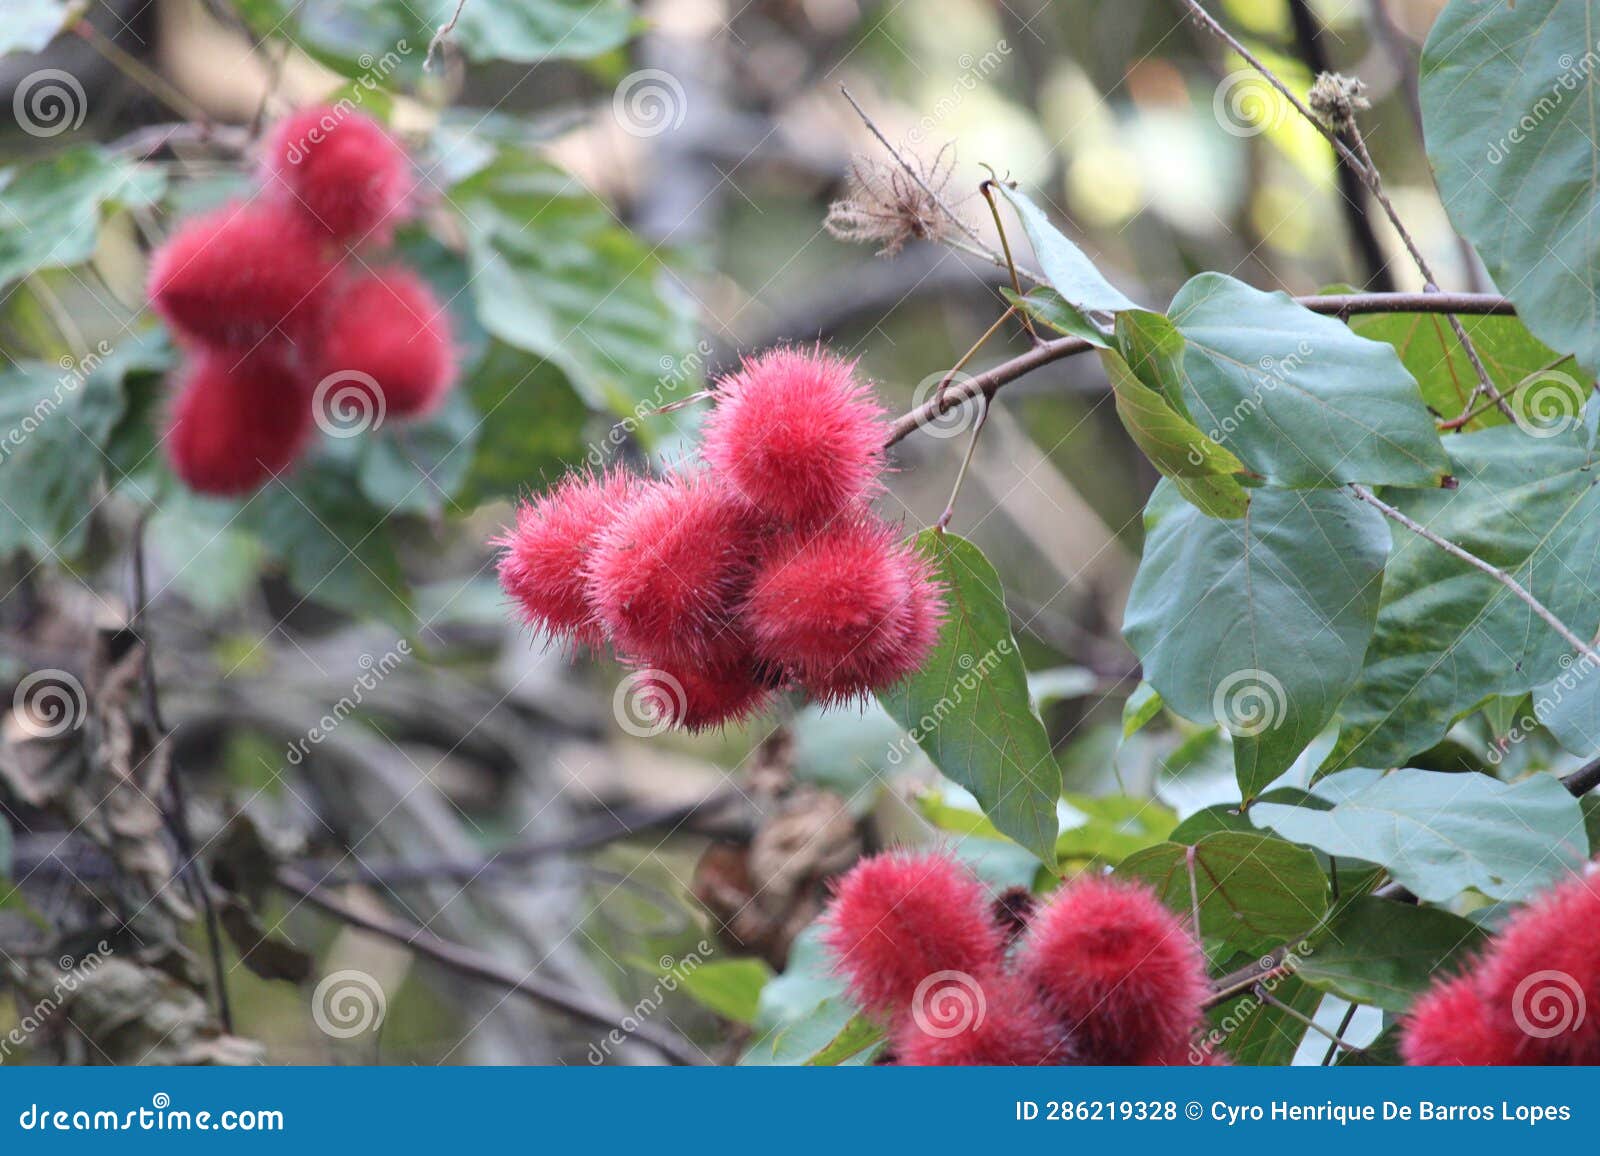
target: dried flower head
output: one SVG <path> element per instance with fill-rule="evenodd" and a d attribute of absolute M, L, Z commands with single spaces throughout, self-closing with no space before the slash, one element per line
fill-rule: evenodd
<path fill-rule="evenodd" d="M 877 256 L 895 256 L 909 240 L 943 240 L 952 223 L 940 199 L 954 169 L 954 152 L 948 143 L 927 168 L 914 161 L 912 170 L 859 157 L 854 160 L 847 178 L 846 197 L 831 204 L 824 225 L 833 237 L 851 243 L 878 244 Z"/>
<path fill-rule="evenodd" d="M 1318 75 L 1308 94 L 1308 102 L 1312 111 L 1331 129 L 1341 133 L 1354 125 L 1356 113 L 1370 109 L 1370 101 L 1364 96 L 1366 84 L 1358 78 L 1325 72 Z"/>

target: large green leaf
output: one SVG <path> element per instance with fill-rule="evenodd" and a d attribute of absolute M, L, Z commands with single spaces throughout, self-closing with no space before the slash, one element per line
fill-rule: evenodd
<path fill-rule="evenodd" d="M 363 494 L 378 507 L 392 513 L 409 512 L 428 514 L 465 513 L 467 508 L 453 500 L 472 466 L 475 444 L 483 424 L 465 393 L 457 389 L 434 414 L 417 421 L 387 420 L 360 440 L 359 478 Z"/>
<path fill-rule="evenodd" d="M 239 0 L 238 6 L 259 33 L 290 36 L 294 42 L 348 74 L 387 75 L 402 68 L 409 72 L 420 68 L 430 37 L 458 8 L 457 0 Z M 593 57 L 623 44 L 629 33 L 633 15 L 626 0 L 470 0 L 462 9 L 450 38 L 472 61 L 504 60 L 524 63 Z M 389 52 L 396 63 L 382 63 Z"/>
<path fill-rule="evenodd" d="M 1281 292 L 1262 292 L 1223 274 L 1205 273 L 1190 280 L 1173 299 L 1169 320 L 1185 340 L 1181 358 L 1129 361 L 1142 378 L 1171 397 L 1180 394 L 1192 421 L 1212 439 L 1235 453 L 1252 471 L 1277 484 L 1301 488 L 1327 487 L 1349 482 L 1437 486 L 1448 470 L 1448 461 L 1416 385 L 1391 346 L 1360 337 L 1338 321 L 1312 313 Z"/>
<path fill-rule="evenodd" d="M 1384 517 L 1340 491 L 1257 489 L 1243 518 L 1225 521 L 1204 516 L 1163 482 L 1145 510 L 1146 544 L 1125 612 L 1124 634 L 1142 661 L 1144 676 L 1169 708 L 1194 721 L 1216 721 L 1233 735 L 1234 760 L 1242 797 L 1249 800 L 1285 770 L 1326 725 L 1359 672 L 1378 611 L 1381 578 L 1391 539 Z"/>
<path fill-rule="evenodd" d="M 1312 846 L 1328 854 L 1364 860 L 1385 867 L 1396 880 L 1427 902 L 1445 902 L 1470 888 L 1496 899 L 1524 899 L 1581 866 L 1589 849 L 1580 805 L 1553 776 L 1541 774 L 1510 785 L 1477 773 L 1452 774 L 1405 768 L 1385 774 L 1370 769 L 1353 769 L 1331 776 L 1315 786 L 1315 793 L 1336 804 L 1329 810 L 1261 803 L 1250 810 L 1252 820 L 1290 840 Z"/>
<path fill-rule="evenodd" d="M 979 549 L 958 536 L 929 529 L 918 536 L 917 545 L 933 562 L 946 596 L 947 616 L 934 652 L 920 672 L 877 697 L 885 709 L 914 738 L 941 772 L 971 792 L 996 828 L 1054 866 L 1061 778 L 1046 731 L 1031 704 L 1026 673 L 1011 627 L 998 574 Z"/>
<path fill-rule="evenodd" d="M 569 175 L 545 161 L 524 154 L 507 153 L 451 190 L 450 202 L 458 211 L 467 236 L 477 314 L 482 326 L 497 339 L 547 359 L 562 370 L 592 406 L 629 418 L 687 396 L 697 389 L 703 357 L 696 349 L 690 310 L 659 256 L 619 226 L 610 211 Z M 670 419 L 652 419 L 669 428 Z"/>
<path fill-rule="evenodd" d="M 1365 337 L 1394 345 L 1406 368 L 1416 380 L 1425 403 L 1442 418 L 1455 418 L 1463 412 L 1479 383 L 1465 352 L 1443 314 L 1367 314 L 1349 319 L 1350 328 Z M 1573 368 L 1532 335 L 1519 318 L 1490 315 L 1459 318 L 1491 380 L 1503 393 L 1546 371 L 1565 373 Z M 1469 431 L 1504 423 L 1508 420 L 1495 404 L 1483 405 L 1479 398 L 1479 413 L 1461 428 Z"/>
<path fill-rule="evenodd" d="M 1454 719 L 1491 695 L 1519 695 L 1559 675 L 1569 646 L 1502 584 L 1410 532 L 1396 531 L 1395 548 L 1385 572 L 1378 623 L 1360 678 L 1340 708 L 1341 734 L 1328 766 L 1395 766 L 1442 740 Z M 1600 618 L 1600 508 L 1591 431 L 1579 427 L 1540 439 L 1528 436 L 1515 426 L 1503 426 L 1448 439 L 1459 489 L 1388 493 L 1386 499 L 1426 527 L 1509 573 L 1581 637 L 1591 637 Z"/>
<path fill-rule="evenodd" d="M 754 1022 L 758 1013 L 761 992 L 773 976 L 771 968 L 760 958 L 746 957 L 734 959 L 709 961 L 691 970 L 684 968 L 679 979 L 685 991 L 699 1003 L 735 1023 L 749 1024 Z"/>
<path fill-rule="evenodd" d="M 0 170 L 0 286 L 43 269 L 67 267 L 85 262 L 94 252 L 103 209 L 150 205 L 160 196 L 165 183 L 161 171 L 90 146 L 75 147 L 23 167 Z"/>
<path fill-rule="evenodd" d="M 1287 842 L 1257 833 L 1222 832 L 1206 836 L 1192 847 L 1170 842 L 1150 847 L 1126 858 L 1115 873 L 1149 882 L 1173 911 L 1188 915 L 1198 900 L 1201 932 L 1208 941 L 1233 951 L 1253 952 L 1277 946 L 1314 928 L 1328 910 L 1327 881 L 1313 853 Z"/>
<path fill-rule="evenodd" d="M 1144 384 L 1116 351 L 1104 350 L 1101 357 L 1113 390 L 1117 414 L 1133 441 L 1162 475 L 1173 480 L 1180 492 L 1204 512 L 1219 519 L 1243 517 L 1250 500 L 1244 488 L 1233 475 L 1244 472 L 1244 466 L 1234 454 L 1215 443 L 1168 403 L 1161 393 Z"/>
<path fill-rule="evenodd" d="M 478 504 L 491 498 L 513 496 L 552 482 L 584 454 L 583 433 L 590 414 L 564 374 L 549 362 L 497 341 L 491 345 L 465 385 L 479 413 L 476 450 L 459 499 L 464 504 Z M 591 464 L 609 460 L 591 449 Z"/>
<path fill-rule="evenodd" d="M 1529 329 L 1554 350 L 1576 355 L 1592 376 L 1600 364 L 1600 252 L 1600 146 L 1595 125 L 1600 109 L 1593 55 L 1600 12 L 1597 0 L 1519 0 L 1517 4 L 1451 0 L 1434 24 L 1423 52 L 1420 83 L 1427 146 L 1445 207 L 1457 228 L 1476 248 L 1497 285 L 1511 298 Z"/>
<path fill-rule="evenodd" d="M 1308 983 L 1353 1002 L 1371 1004 L 1397 1013 L 1407 1010 L 1414 999 L 1433 982 L 1435 972 L 1447 968 L 1457 959 L 1471 953 L 1484 939 L 1483 931 L 1470 921 L 1443 909 L 1364 896 L 1349 901 L 1311 941 L 1309 950 L 1300 955 L 1296 974 Z"/>
<path fill-rule="evenodd" d="M 1025 195 L 997 181 L 993 186 L 1011 203 L 1022 223 L 1045 276 L 1064 302 L 1079 311 L 1112 313 L 1139 307 L 1108 281 L 1079 247 L 1051 224 L 1046 214 Z M 1078 335 L 1101 345 L 1106 344 L 1104 336 L 1091 326 L 1080 326 L 1067 318 L 1067 328 Z"/>

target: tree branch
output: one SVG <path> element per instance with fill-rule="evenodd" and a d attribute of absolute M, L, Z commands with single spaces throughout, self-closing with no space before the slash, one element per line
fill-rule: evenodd
<path fill-rule="evenodd" d="M 678 1064 L 701 1066 L 709 1061 L 688 1039 L 650 1023 L 638 1021 L 630 1032 L 620 1025 L 630 1015 L 625 1009 L 596 1001 L 585 993 L 537 977 L 532 971 L 522 975 L 475 951 L 441 939 L 422 929 L 397 920 L 355 910 L 319 889 L 316 882 L 291 868 L 280 868 L 275 881 L 280 888 L 338 920 L 401 945 L 457 973 L 502 988 L 590 1024 L 639 1039 Z"/>

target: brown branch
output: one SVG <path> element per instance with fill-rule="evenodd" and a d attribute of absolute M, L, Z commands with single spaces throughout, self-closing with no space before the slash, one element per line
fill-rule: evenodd
<path fill-rule="evenodd" d="M 709 1061 L 690 1041 L 666 1029 L 640 1021 L 629 1031 L 620 1026 L 629 1015 L 627 1010 L 590 997 L 587 993 L 539 978 L 532 971 L 522 975 L 483 954 L 439 938 L 424 929 L 390 918 L 355 910 L 321 890 L 315 881 L 290 868 L 281 868 L 276 875 L 277 886 L 340 921 L 399 944 L 455 972 L 511 992 L 595 1026 L 636 1038 L 677 1063 L 695 1066 L 704 1065 Z"/>
<path fill-rule="evenodd" d="M 894 422 L 885 445 L 895 444 L 926 423 L 976 397 L 991 398 L 1000 387 L 1044 365 L 1095 348 L 1087 341 L 1074 337 L 1064 337 L 1044 343 L 981 374 L 955 382 Z M 1510 302 L 1497 294 L 1435 293 L 1411 293 L 1335 294 L 1294 298 L 1297 303 L 1313 312 L 1343 319 L 1356 315 L 1392 313 L 1448 313 L 1470 315 L 1509 315 L 1515 311 Z"/>

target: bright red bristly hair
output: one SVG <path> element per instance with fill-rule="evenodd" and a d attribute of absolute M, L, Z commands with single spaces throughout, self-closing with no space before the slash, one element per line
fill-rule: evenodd
<path fill-rule="evenodd" d="M 382 402 L 379 411 L 387 417 L 410 418 L 423 416 L 435 409 L 456 381 L 456 363 L 449 315 L 422 277 L 403 267 L 389 267 L 339 286 L 327 302 L 328 323 L 319 358 L 318 378 L 337 374 L 341 382 L 360 382 L 369 377 L 375 383 Z"/>
<path fill-rule="evenodd" d="M 370 117 L 331 106 L 310 106 L 277 121 L 267 141 L 263 158 L 264 182 L 282 203 L 295 209 L 329 237 L 345 242 L 371 241 L 386 245 L 398 220 L 407 212 L 412 184 L 410 163 L 403 149 Z"/>
<path fill-rule="evenodd" d="M 240 362 L 227 353 L 201 353 L 192 363 L 170 412 L 168 434 L 162 445 L 175 474 L 194 492 L 226 496 L 247 492 L 288 467 L 306 446 L 313 428 L 311 409 L 304 392 L 268 359 L 252 358 Z"/>

